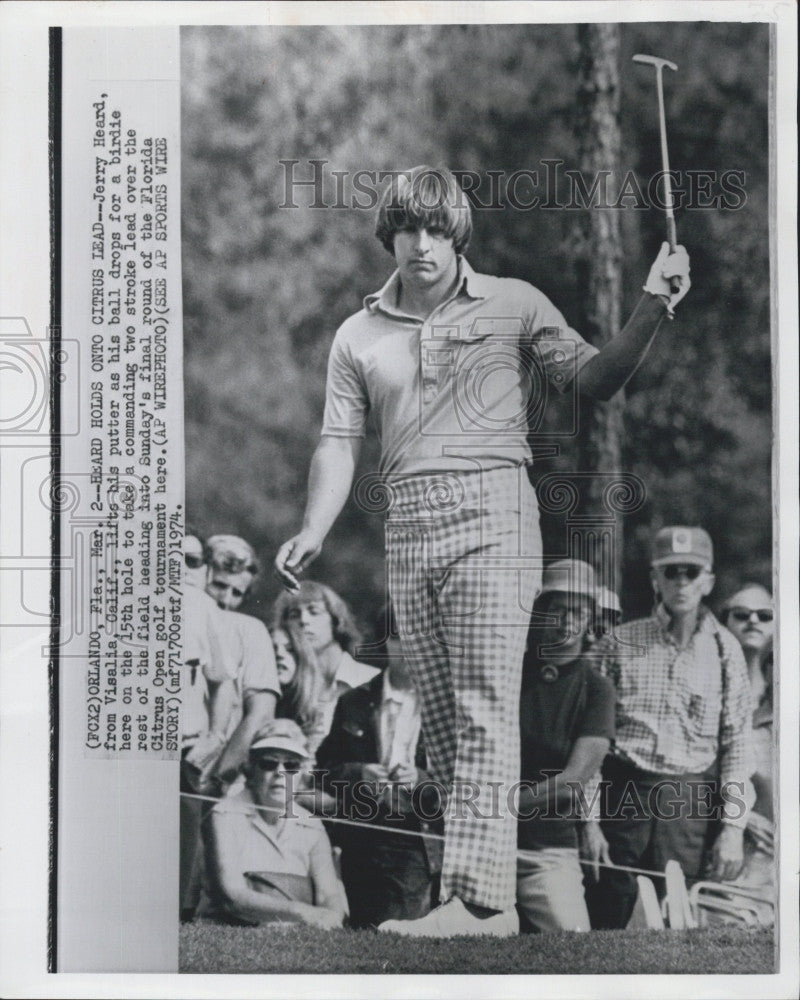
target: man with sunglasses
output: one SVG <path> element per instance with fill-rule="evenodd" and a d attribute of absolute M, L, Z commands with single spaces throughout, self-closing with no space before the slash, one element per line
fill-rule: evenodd
<path fill-rule="evenodd" d="M 617 694 L 615 747 L 604 766 L 603 827 L 613 863 L 663 872 L 667 861 L 677 859 L 687 879 L 705 876 L 722 881 L 735 879 L 743 863 L 743 833 L 747 818 L 744 794 L 748 773 L 748 749 L 751 702 L 746 668 L 740 645 L 702 603 L 714 586 L 712 541 L 700 527 L 671 526 L 659 531 L 654 540 L 650 572 L 657 603 L 653 616 L 623 624 L 596 646 L 601 671 L 613 681 Z M 594 927 L 625 928 L 633 910 L 638 890 L 633 874 L 604 868 L 599 883 L 586 891 Z M 703 871 L 704 857 L 710 846 L 708 869 Z M 663 880 L 656 880 L 656 890 L 663 894 Z"/>
<path fill-rule="evenodd" d="M 252 924 L 275 922 L 302 923 L 328 930 L 342 925 L 347 909 L 345 894 L 335 870 L 330 843 L 320 820 L 312 816 L 293 800 L 293 778 L 309 758 L 305 737 L 297 724 L 285 718 L 268 722 L 251 747 L 244 767 L 245 789 L 220 801 L 212 811 L 205 828 L 208 873 L 212 906 L 207 914 L 230 922 Z"/>

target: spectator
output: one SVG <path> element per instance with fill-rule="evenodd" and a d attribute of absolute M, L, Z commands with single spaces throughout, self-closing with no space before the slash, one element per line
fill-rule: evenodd
<path fill-rule="evenodd" d="M 773 779 L 774 775 L 773 711 L 773 601 L 771 593 L 760 584 L 747 584 L 724 602 L 721 613 L 722 620 L 740 642 L 748 669 L 753 706 L 751 742 L 751 780 L 754 799 L 744 836 L 745 865 L 737 881 L 750 887 L 763 889 L 772 900 L 775 896 Z"/>
<path fill-rule="evenodd" d="M 189 586 L 183 596 L 184 630 L 184 666 L 181 694 L 182 753 L 180 779 L 181 798 L 180 803 L 180 907 L 182 920 L 192 920 L 202 888 L 203 856 L 200 826 L 206 807 L 202 800 L 188 796 L 209 793 L 209 774 L 224 746 L 226 733 L 235 699 L 234 681 L 236 666 L 231 657 L 226 622 L 213 600 L 195 586 Z"/>
<path fill-rule="evenodd" d="M 712 540 L 702 528 L 677 526 L 661 529 L 654 539 L 651 576 L 657 603 L 653 616 L 618 626 L 616 638 L 609 637 L 596 647 L 601 669 L 614 683 L 617 697 L 615 749 L 603 768 L 604 778 L 610 782 L 603 826 L 613 863 L 663 871 L 668 860 L 678 860 L 688 880 L 700 878 L 705 847 L 712 842 L 709 877 L 720 881 L 733 879 L 741 869 L 746 808 L 743 795 L 747 778 L 750 701 L 747 673 L 740 646 L 702 603 L 714 586 Z M 588 891 L 593 927 L 626 927 L 638 893 L 635 878 L 630 873 L 605 869 L 598 885 Z M 721 824 L 710 823 L 711 804 L 717 804 Z M 717 803 L 708 802 L 715 789 L 719 795 Z"/>
<path fill-rule="evenodd" d="M 535 613 L 550 615 L 552 624 L 531 628 L 524 661 L 520 708 L 521 730 L 521 780 L 518 835 L 517 902 L 522 927 L 539 932 L 558 930 L 589 931 L 590 925 L 584 894 L 578 842 L 591 860 L 607 860 L 607 849 L 597 821 L 579 821 L 582 806 L 574 790 L 583 790 L 600 768 L 614 734 L 615 693 L 611 682 L 597 674 L 583 653 L 595 613 L 596 591 L 592 567 L 583 561 L 564 559 L 545 567 L 542 590 L 534 606 Z"/>
<path fill-rule="evenodd" d="M 281 691 L 275 714 L 279 718 L 290 718 L 299 725 L 308 741 L 310 755 L 315 756 L 318 745 L 324 735 L 321 708 L 317 698 L 318 680 L 319 673 L 315 658 L 306 638 L 298 628 L 273 627 L 270 632 L 274 647 Z"/>
<path fill-rule="evenodd" d="M 772 594 L 764 587 L 753 583 L 745 585 L 725 601 L 721 609 L 720 620 L 739 641 L 744 654 L 750 680 L 750 685 L 754 706 L 758 705 L 766 691 L 767 683 L 763 668 L 763 650 L 772 643 L 774 610 Z"/>
<path fill-rule="evenodd" d="M 214 775 L 221 793 L 225 785 L 236 779 L 256 733 L 273 717 L 280 692 L 272 643 L 265 625 L 254 617 L 236 611 L 258 570 L 252 547 L 243 539 L 228 535 L 216 535 L 208 539 L 206 550 L 209 566 L 205 590 L 225 612 L 230 629 L 231 650 L 237 664 L 235 687 L 236 697 L 224 751 L 216 766 Z"/>
<path fill-rule="evenodd" d="M 193 526 L 187 524 L 184 536 L 183 545 L 184 561 L 185 565 L 184 578 L 187 584 L 201 589 L 205 587 L 207 572 L 204 541 L 200 535 Z"/>
<path fill-rule="evenodd" d="M 340 927 L 346 914 L 345 894 L 335 871 L 330 843 L 321 822 L 291 800 L 292 778 L 309 754 L 301 730 L 290 720 L 273 720 L 265 727 L 251 747 L 244 770 L 245 786 L 237 795 L 230 795 L 215 806 L 205 825 L 211 904 L 210 914 L 229 921 L 252 924 L 277 921 L 302 923 L 327 929 Z"/>
<path fill-rule="evenodd" d="M 345 692 L 371 680 L 379 671 L 353 659 L 352 654 L 361 637 L 347 604 L 330 588 L 323 584 L 305 580 L 294 593 L 281 593 L 275 604 L 273 618 L 275 625 L 286 629 L 292 637 L 296 650 L 301 642 L 306 642 L 314 655 L 318 672 L 315 695 L 320 712 L 319 728 L 316 734 L 317 746 L 330 730 L 337 699 Z"/>
<path fill-rule="evenodd" d="M 253 581 L 259 573 L 260 567 L 252 546 L 242 538 L 232 535 L 215 535 L 208 539 L 206 546 L 208 566 L 207 578 L 205 588 L 223 610 L 237 610 L 247 595 Z"/>
<path fill-rule="evenodd" d="M 365 684 L 344 693 L 338 701 L 331 729 L 318 751 L 319 768 L 324 772 L 324 787 L 336 788 L 340 816 L 363 821 L 363 827 L 337 825 L 333 837 L 342 849 L 342 875 L 347 892 L 352 924 L 357 927 L 376 926 L 390 919 L 408 920 L 424 916 L 431 908 L 433 879 L 441 867 L 441 844 L 440 839 L 409 836 L 410 831 L 432 832 L 433 825 L 417 816 L 412 806 L 414 789 L 429 778 L 421 735 L 421 721 L 418 697 L 409 668 L 403 658 L 395 626 L 391 628 L 381 653 L 390 660 L 387 669 Z M 398 835 L 369 828 L 369 821 L 398 828 Z M 383 635 L 387 614 L 385 609 L 379 619 L 377 635 Z M 364 816 L 365 797 L 370 801 Z"/>

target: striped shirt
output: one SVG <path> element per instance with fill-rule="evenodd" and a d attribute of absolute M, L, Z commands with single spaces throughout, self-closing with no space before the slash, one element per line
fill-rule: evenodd
<path fill-rule="evenodd" d="M 616 637 L 608 636 L 595 647 L 601 672 L 612 680 L 617 690 L 615 755 L 645 771 L 669 775 L 704 772 L 718 759 L 720 787 L 735 782 L 745 786 L 750 771 L 749 758 L 751 699 L 747 670 L 739 642 L 701 605 L 696 628 L 687 646 L 681 650 L 668 630 L 669 615 L 661 605 L 653 616 L 618 626 Z M 737 806 L 723 818 L 744 825 Z M 738 785 L 734 785 L 733 794 L 738 796 Z"/>

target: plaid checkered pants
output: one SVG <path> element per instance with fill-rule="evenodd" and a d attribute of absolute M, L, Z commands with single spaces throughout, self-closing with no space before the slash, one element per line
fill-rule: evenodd
<path fill-rule="evenodd" d="M 492 470 L 407 477 L 389 485 L 393 502 L 386 521 L 388 581 L 404 655 L 414 674 L 420 695 L 423 730 L 431 775 L 450 792 L 446 815 L 441 900 L 457 895 L 464 901 L 504 911 L 515 903 L 517 822 L 507 805 L 508 790 L 519 778 L 519 702 L 522 660 L 532 606 L 541 582 L 541 544 L 536 497 L 523 466 Z"/>

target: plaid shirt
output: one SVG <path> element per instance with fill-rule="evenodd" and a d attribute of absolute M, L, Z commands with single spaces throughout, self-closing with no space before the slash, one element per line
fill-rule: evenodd
<path fill-rule="evenodd" d="M 669 617 L 662 605 L 653 616 L 618 626 L 617 636 L 604 639 L 596 648 L 600 671 L 611 679 L 617 690 L 615 755 L 645 771 L 673 775 L 704 772 L 718 759 L 720 785 L 735 781 L 745 787 L 749 773 L 749 748 L 752 705 L 747 669 L 739 643 L 705 607 L 701 606 L 695 631 L 685 649 L 679 649 L 668 629 Z M 742 826 L 746 820 L 735 805 L 723 818 Z M 731 792 L 738 796 L 738 785 Z"/>

